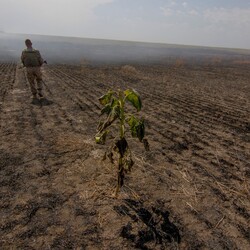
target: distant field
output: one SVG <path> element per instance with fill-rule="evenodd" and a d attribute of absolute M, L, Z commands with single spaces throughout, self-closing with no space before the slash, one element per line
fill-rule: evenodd
<path fill-rule="evenodd" d="M 55 63 L 78 64 L 86 60 L 93 64 L 102 63 L 132 63 L 149 64 L 156 63 L 171 64 L 177 59 L 183 60 L 197 64 L 198 63 L 204 63 L 208 61 L 215 61 L 226 64 L 230 63 L 233 61 L 250 61 L 250 50 L 237 49 L 191 46 L 168 44 L 146 43 L 139 42 L 119 41 L 83 38 L 63 37 L 50 36 L 28 35 L 1 33 L 0 31 L 0 61 L 16 61 L 20 59 L 20 54 L 24 46 L 24 40 L 27 38 L 31 38 L 34 44 L 34 47 L 39 49 L 46 60 L 50 63 Z"/>

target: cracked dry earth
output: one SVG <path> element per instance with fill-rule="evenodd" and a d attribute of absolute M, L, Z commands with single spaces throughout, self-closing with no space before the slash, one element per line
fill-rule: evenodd
<path fill-rule="evenodd" d="M 151 65 L 138 65 L 128 66 L 114 65 L 92 66 L 51 65 L 43 67 L 45 100 L 32 101 L 24 70 L 14 63 L 0 63 L 0 208 L 0 249 L 217 249 L 250 249 L 250 79 L 249 65 L 181 65 L 177 66 Z M 143 105 L 142 113 L 146 122 L 146 136 L 150 145 L 150 152 L 145 152 L 142 146 L 129 139 L 136 164 L 125 180 L 125 184 L 117 200 L 111 197 L 116 181 L 115 167 L 102 159 L 106 147 L 94 144 L 94 137 L 99 117 L 100 108 L 97 98 L 113 87 L 122 89 L 133 87 L 141 94 Z"/>

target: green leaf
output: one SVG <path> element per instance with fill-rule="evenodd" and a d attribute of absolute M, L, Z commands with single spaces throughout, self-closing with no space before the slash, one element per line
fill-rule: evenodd
<path fill-rule="evenodd" d="M 138 119 L 133 115 L 131 115 L 127 120 L 128 123 L 130 127 L 134 127 L 138 122 Z"/>
<path fill-rule="evenodd" d="M 104 145 L 106 141 L 106 137 L 109 132 L 107 129 L 106 131 L 105 131 L 102 133 L 95 136 L 96 143 L 99 144 Z"/>
<path fill-rule="evenodd" d="M 108 93 L 102 96 L 98 99 L 102 105 L 106 105 L 111 102 L 112 97 L 114 93 L 113 91 L 108 91 Z"/>
<path fill-rule="evenodd" d="M 139 120 L 132 115 L 131 115 L 127 121 L 127 122 L 130 127 L 130 129 L 132 137 L 137 137 L 137 132 L 136 127 L 139 123 Z"/>
<path fill-rule="evenodd" d="M 141 142 L 144 137 L 145 131 L 144 120 L 142 119 L 140 120 L 132 115 L 128 118 L 130 119 L 127 119 L 127 123 L 129 124 L 132 137 L 137 137 Z"/>
<path fill-rule="evenodd" d="M 124 91 L 125 97 L 125 99 L 129 101 L 137 110 L 138 111 L 140 111 L 142 106 L 141 99 L 138 93 L 134 90 L 132 90 L 128 89 Z"/>
<path fill-rule="evenodd" d="M 112 117 L 113 115 L 114 117 L 115 112 L 116 113 L 120 114 L 119 103 L 119 101 L 114 97 L 112 97 L 112 99 L 110 103 L 106 104 L 104 108 L 101 111 L 101 115 L 105 114 L 105 112 L 108 116 L 111 113 L 113 113 Z"/>

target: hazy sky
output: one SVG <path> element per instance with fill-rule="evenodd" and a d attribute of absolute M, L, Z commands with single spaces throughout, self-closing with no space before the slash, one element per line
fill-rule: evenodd
<path fill-rule="evenodd" d="M 0 30 L 13 33 L 38 34 L 83 37 L 139 41 L 169 43 L 226 47 L 245 48 L 250 49 L 250 0 L 177 0 L 38 0 L 0 0 Z"/>

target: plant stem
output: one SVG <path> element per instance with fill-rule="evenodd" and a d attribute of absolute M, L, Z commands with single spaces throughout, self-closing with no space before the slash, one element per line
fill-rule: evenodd
<path fill-rule="evenodd" d="M 122 162 L 122 158 L 121 155 L 119 159 L 118 172 L 117 185 L 115 193 L 116 198 L 117 197 L 121 187 L 122 177 L 123 166 Z"/>
<path fill-rule="evenodd" d="M 124 109 L 125 101 L 123 97 L 123 92 L 121 91 L 119 91 L 119 95 L 120 113 L 120 139 L 123 139 L 125 135 L 125 118 Z M 117 196 L 122 184 L 123 166 L 123 158 L 121 154 L 120 153 L 118 168 L 117 185 L 115 194 L 116 198 Z"/>
<path fill-rule="evenodd" d="M 125 102 L 123 98 L 123 93 L 121 90 L 119 93 L 120 112 L 120 138 L 123 139 L 125 135 L 125 121 L 124 106 Z"/>

